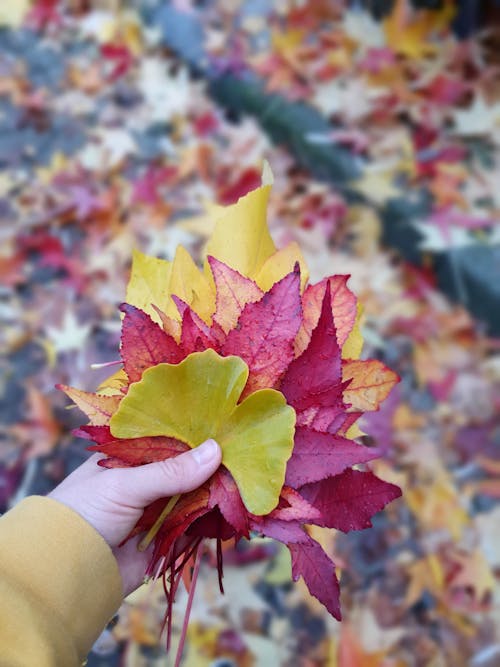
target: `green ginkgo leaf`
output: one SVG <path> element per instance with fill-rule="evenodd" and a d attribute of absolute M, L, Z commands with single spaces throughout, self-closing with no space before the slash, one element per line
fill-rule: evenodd
<path fill-rule="evenodd" d="M 232 473 L 247 509 L 255 515 L 268 514 L 276 505 L 284 482 L 286 463 L 292 453 L 295 422 L 295 413 L 280 392 L 270 389 L 260 390 L 250 395 L 239 406 L 237 403 L 248 378 L 248 368 L 243 360 L 235 356 L 222 357 L 212 350 L 190 354 L 179 365 L 160 364 L 145 371 L 140 381 L 132 384 L 110 421 L 111 434 L 122 439 L 161 435 L 178 438 L 193 447 L 212 437 L 220 443 L 223 455 L 222 462 Z"/>

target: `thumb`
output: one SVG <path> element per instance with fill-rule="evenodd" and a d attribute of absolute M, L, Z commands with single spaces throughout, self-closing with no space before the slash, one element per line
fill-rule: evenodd
<path fill-rule="evenodd" d="M 198 487 L 210 477 L 220 465 L 222 456 L 219 446 L 214 440 L 210 439 L 187 452 L 166 460 L 128 469 L 114 469 L 118 486 L 123 480 L 123 487 L 126 494 L 125 502 L 129 505 L 141 508 L 160 498 L 190 491 Z"/>

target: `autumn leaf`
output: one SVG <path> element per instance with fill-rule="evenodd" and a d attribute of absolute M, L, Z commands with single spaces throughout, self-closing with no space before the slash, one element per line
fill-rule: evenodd
<path fill-rule="evenodd" d="M 343 393 L 345 402 L 351 404 L 351 409 L 363 412 L 377 410 L 382 402 L 388 395 L 391 390 L 399 380 L 398 375 L 386 367 L 382 362 L 373 359 L 368 361 L 350 360 L 344 361 L 342 365 L 342 377 L 347 386 Z"/>
<path fill-rule="evenodd" d="M 335 565 L 315 540 L 310 537 L 306 543 L 293 543 L 288 545 L 292 558 L 292 576 L 295 582 L 302 576 L 311 594 L 318 599 L 337 620 L 341 620 L 340 601 L 340 588 L 335 569 Z"/>
<path fill-rule="evenodd" d="M 200 317 L 209 325 L 215 308 L 215 296 L 205 275 L 198 268 L 189 254 L 182 246 L 178 246 L 172 265 L 168 290 L 170 295 L 174 295 L 193 308 Z M 170 299 L 165 310 L 166 314 L 174 319 L 178 318 L 178 313 L 174 302 Z"/>
<path fill-rule="evenodd" d="M 225 520 L 240 534 L 249 538 L 248 513 L 243 503 L 237 486 L 232 476 L 224 467 L 220 467 L 214 475 L 213 482 L 210 487 L 210 494 L 209 507 L 213 508 L 217 506 Z"/>
<path fill-rule="evenodd" d="M 114 459 L 113 467 L 118 467 L 142 465 L 167 459 L 189 450 L 189 446 L 173 438 L 160 437 L 151 437 L 124 439 L 115 438 L 110 431 L 109 426 L 82 426 L 77 434 L 82 436 L 89 437 L 97 444 L 88 447 L 88 451 L 98 451 Z"/>
<path fill-rule="evenodd" d="M 330 286 L 327 282 L 322 298 L 321 312 L 317 324 L 310 337 L 307 347 L 302 354 L 290 363 L 283 378 L 280 389 L 286 397 L 288 402 L 299 412 L 310 408 L 329 407 L 342 401 L 341 396 L 341 366 L 340 351 L 333 319 Z"/>
<path fill-rule="evenodd" d="M 300 290 L 300 275 L 298 267 L 273 286 L 258 302 L 246 304 L 235 328 L 228 333 L 227 339 L 221 349 L 222 355 L 237 355 L 245 361 L 249 369 L 249 376 L 244 395 L 261 388 L 275 386 L 293 358 L 293 348 L 294 340 L 300 325 L 301 315 Z"/>
<path fill-rule="evenodd" d="M 297 356 L 307 347 L 311 334 L 318 322 L 327 285 L 329 285 L 331 297 L 331 305 L 338 343 L 341 348 L 348 338 L 356 320 L 356 297 L 347 287 L 348 276 L 334 276 L 325 279 L 318 283 L 307 287 L 302 297 L 303 315 L 303 320 L 295 342 L 295 352 Z"/>
<path fill-rule="evenodd" d="M 139 251 L 134 249 L 131 273 L 126 293 L 126 302 L 131 305 L 143 311 L 154 321 L 161 325 L 161 319 L 153 305 L 165 313 L 170 302 L 170 294 L 168 290 L 172 268 L 172 263 L 165 260 L 147 256 Z"/>
<path fill-rule="evenodd" d="M 270 518 L 285 521 L 295 521 L 301 523 L 310 523 L 320 516 L 320 512 L 303 498 L 296 490 L 288 486 L 284 486 L 281 493 L 279 505 L 269 515 Z"/>
<path fill-rule="evenodd" d="M 87 392 L 60 384 L 55 386 L 62 391 L 87 415 L 92 425 L 107 425 L 111 418 L 118 408 L 122 397 L 119 395 L 113 395 L 109 396 Z"/>
<path fill-rule="evenodd" d="M 215 438 L 223 451 L 222 462 L 232 473 L 247 508 L 254 514 L 266 514 L 276 506 L 285 475 L 285 467 L 292 450 L 295 414 L 278 391 L 266 389 L 251 394 L 237 406 L 248 376 L 246 364 L 238 357 L 221 357 L 212 350 L 192 354 L 178 365 L 160 364 L 145 371 L 141 380 L 131 386 L 110 423 L 111 433 L 118 438 L 138 438 L 148 436 L 163 436 L 172 437 L 195 447 L 209 438 Z"/>
<path fill-rule="evenodd" d="M 208 255 L 207 260 L 212 272 L 216 291 L 216 310 L 213 317 L 214 322 L 218 323 L 226 333 L 235 327 L 243 310 L 246 305 L 260 300 L 264 293 L 251 279 L 247 278 L 214 257 Z"/>
<path fill-rule="evenodd" d="M 206 248 L 206 253 L 213 256 L 245 276 L 254 279 L 262 267 L 264 263 L 276 250 L 268 229 L 266 219 L 266 210 L 271 186 L 264 185 L 239 199 L 237 203 L 227 208 L 221 216 L 217 218 L 215 228 Z"/>
<path fill-rule="evenodd" d="M 337 475 L 352 465 L 369 461 L 379 456 L 380 452 L 376 449 L 367 448 L 343 437 L 329 433 L 322 433 L 309 428 L 297 427 L 295 436 L 293 453 L 287 464 L 286 483 L 295 488 L 299 488 L 305 484 Z"/>
<path fill-rule="evenodd" d="M 298 263 L 300 268 L 301 282 L 301 290 L 304 290 L 309 278 L 309 271 L 300 247 L 296 242 L 292 242 L 283 248 L 278 250 L 269 257 L 264 263 L 255 277 L 255 281 L 260 288 L 264 291 L 270 290 L 274 284 L 280 280 L 294 269 L 295 265 Z"/>
<path fill-rule="evenodd" d="M 301 487 L 300 492 L 310 503 L 321 511 L 322 519 L 314 521 L 318 525 L 338 529 L 344 532 L 363 529 L 371 526 L 371 517 L 388 503 L 401 495 L 400 488 L 377 478 L 373 473 L 348 469 L 339 475 Z"/>
<path fill-rule="evenodd" d="M 163 331 L 145 312 L 129 304 L 122 304 L 120 309 L 125 315 L 122 322 L 121 353 L 124 364 L 124 369 L 130 381 L 135 382 L 139 380 L 146 369 L 161 363 L 178 363 L 182 358 L 182 351 L 174 339 Z"/>

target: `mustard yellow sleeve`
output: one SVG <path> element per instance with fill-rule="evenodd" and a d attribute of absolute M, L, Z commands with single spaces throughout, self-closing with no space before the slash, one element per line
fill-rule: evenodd
<path fill-rule="evenodd" d="M 122 583 L 116 561 L 109 547 L 101 536 L 77 513 L 51 498 L 35 496 L 27 498 L 0 518 L 0 667 L 73 667 L 82 664 L 93 643 L 119 606 L 122 599 Z"/>

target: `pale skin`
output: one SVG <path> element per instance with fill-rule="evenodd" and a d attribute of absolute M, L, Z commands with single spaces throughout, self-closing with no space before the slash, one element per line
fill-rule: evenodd
<path fill-rule="evenodd" d="M 96 464 L 104 456 L 100 454 L 94 455 L 72 473 L 50 493 L 50 497 L 74 510 L 99 532 L 111 548 L 116 559 L 122 579 L 124 596 L 128 595 L 142 583 L 146 567 L 151 556 L 151 547 L 142 552 L 137 549 L 138 544 L 143 536 L 138 536 L 119 548 L 120 542 L 128 535 L 142 514 L 145 507 L 157 499 L 187 492 L 197 488 L 211 476 L 221 463 L 221 449 L 215 441 L 209 440 L 198 447 L 171 459 L 133 468 L 107 469 Z"/>

